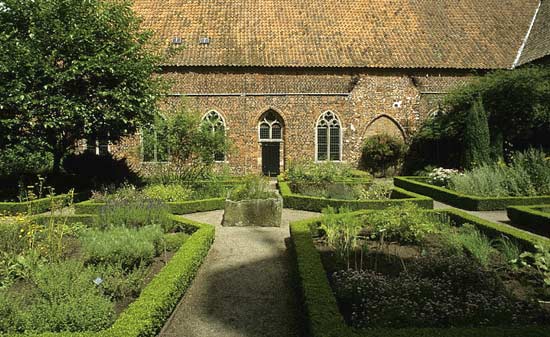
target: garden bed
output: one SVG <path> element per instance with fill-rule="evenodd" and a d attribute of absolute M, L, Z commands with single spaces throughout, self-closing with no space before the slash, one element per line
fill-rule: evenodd
<path fill-rule="evenodd" d="M 475 211 L 505 210 L 507 206 L 520 205 L 534 205 L 550 203 L 550 195 L 544 196 L 518 197 L 482 197 L 462 194 L 449 189 L 428 183 L 427 177 L 409 177 L 394 177 L 394 185 L 401 188 L 430 197 L 436 200 L 458 208 Z"/>
<path fill-rule="evenodd" d="M 429 327 L 403 320 L 390 324 L 365 328 L 360 324 L 350 325 L 351 317 L 349 307 L 342 301 L 342 297 L 337 298 L 333 286 L 337 280 L 326 271 L 338 269 L 331 258 L 335 256 L 333 251 L 326 249 L 322 239 L 316 235 L 318 226 L 325 220 L 318 219 L 291 223 L 290 227 L 298 272 L 298 277 L 308 325 L 309 336 L 316 337 L 360 337 L 390 337 L 421 337 L 459 337 L 482 336 L 486 337 L 547 336 L 549 330 L 548 321 L 541 325 L 485 326 L 471 326 L 467 320 L 460 327 L 456 324 Z M 353 282 L 363 281 L 365 287 L 374 286 L 373 297 L 392 287 L 381 288 L 379 284 L 384 278 L 393 279 L 390 283 L 395 288 L 406 287 L 407 283 L 414 285 L 410 290 L 414 293 L 416 279 L 412 276 L 399 279 L 395 271 L 401 269 L 401 262 L 410 259 L 421 262 L 423 258 L 420 250 L 413 244 L 395 244 L 395 240 L 388 239 L 387 251 L 398 257 L 389 264 L 384 264 L 380 259 L 379 272 L 375 276 L 371 270 L 366 275 L 352 271 L 349 279 L 350 289 L 354 289 Z M 533 249 L 533 244 L 543 242 L 547 245 L 550 241 L 506 226 L 481 220 L 462 212 L 453 210 L 436 212 L 445 214 L 458 226 L 469 223 L 488 235 L 503 234 Z M 401 297 L 409 296 L 410 292 L 404 291 L 394 296 L 387 294 L 382 298 L 377 298 L 363 303 L 375 306 L 380 300 L 392 306 L 392 301 L 399 303 Z M 375 213 L 381 213 L 384 219 L 386 211 L 361 211 L 350 214 L 360 217 Z M 475 263 L 462 263 L 456 269 L 458 273 L 465 268 L 469 268 Z M 409 321 L 413 311 L 399 306 Z M 355 252 L 351 264 L 353 269 L 360 262 Z M 376 243 L 370 242 L 367 252 L 376 252 Z M 491 297 L 486 297 L 493 302 L 495 311 L 501 302 Z M 384 322 L 386 317 L 371 317 L 373 322 Z M 423 263 L 424 267 L 433 268 L 437 263 Z M 338 272 L 339 281 L 345 279 L 345 272 Z M 414 273 L 414 262 L 402 262 L 407 265 L 411 263 L 410 272 Z M 476 277 L 487 277 L 476 268 Z M 351 216 L 345 214 L 334 216 L 334 219 Z M 496 290 L 489 288 L 484 294 L 490 294 Z M 376 311 L 381 313 L 388 308 L 381 307 Z M 429 326 L 432 318 L 427 316 L 427 326 Z M 486 311 L 481 314 L 491 316 L 491 311 Z M 336 291 L 339 297 L 347 292 Z M 470 288 L 477 289 L 478 284 L 474 283 Z M 355 323 L 360 315 L 356 310 Z M 365 261 L 374 257 L 365 255 Z M 384 315 L 392 315 L 391 310 Z M 463 289 L 465 284 L 456 288 Z M 440 294 L 436 291 L 428 294 Z M 508 281 L 513 282 L 513 276 Z M 488 310 L 494 310 L 491 305 Z M 476 301 L 475 295 L 471 300 Z M 543 311 L 546 316 L 548 311 Z"/>
<path fill-rule="evenodd" d="M 511 206 L 507 207 L 507 214 L 513 225 L 550 238 L 550 204 L 546 205 L 520 206 Z"/>
<path fill-rule="evenodd" d="M 164 234 L 171 237 L 165 239 L 164 247 L 165 253 L 152 259 L 147 271 L 142 280 L 146 285 L 140 292 L 138 297 L 132 302 L 125 300 L 117 302 L 114 308 L 115 314 L 118 313 L 115 321 L 109 326 L 97 331 L 44 333 L 44 335 L 64 337 L 73 336 L 118 336 L 122 337 L 155 336 L 193 280 L 214 239 L 214 227 L 178 217 L 169 216 L 172 221 L 171 230 L 184 230 L 191 235 L 179 234 Z M 103 308 L 97 305 L 85 307 L 89 315 L 85 315 L 91 327 L 98 320 L 91 314 L 100 312 Z M 74 223 L 83 216 L 69 216 L 67 223 Z M 97 278 L 93 282 L 98 282 L 97 286 L 102 287 L 103 282 L 109 282 L 108 277 L 104 280 Z M 84 307 L 90 303 L 86 294 L 80 301 Z M 13 333 L 5 335 L 10 337 L 27 336 L 22 334 Z M 9 313 L 8 308 L 1 308 L 0 313 L 3 315 Z M 58 326 L 57 329 L 61 331 L 72 328 L 68 325 L 63 328 Z M 185 236 L 172 240 L 172 235 Z M 173 249 L 173 253 L 169 253 L 168 249 Z M 49 287 L 47 283 L 40 286 Z M 87 263 L 95 263 L 93 259 Z"/>
<path fill-rule="evenodd" d="M 23 214 L 27 214 L 30 209 L 32 213 L 35 214 L 46 212 L 50 210 L 52 206 L 52 203 L 64 202 L 66 200 L 67 205 L 69 202 L 70 194 L 61 194 L 51 197 L 49 196 L 35 200 L 18 202 L 0 202 L 0 214 L 8 215 Z M 90 193 L 88 192 L 83 192 L 74 194 L 74 200 L 83 200 L 89 197 Z"/>
<path fill-rule="evenodd" d="M 210 198 L 210 199 L 186 201 L 180 202 L 164 202 L 169 208 L 172 214 L 181 215 L 198 212 L 202 212 L 223 209 L 225 204 L 225 198 Z M 105 203 L 99 203 L 88 200 L 80 203 L 74 204 L 75 214 L 98 214 L 102 208 L 107 204 Z"/>
<path fill-rule="evenodd" d="M 169 208 L 170 213 L 180 215 L 192 213 L 223 209 L 225 202 L 227 192 L 236 184 L 242 180 L 234 180 L 230 181 L 218 181 L 220 182 L 208 181 L 186 182 L 179 184 L 165 184 L 147 185 L 140 190 L 132 186 L 125 186 L 114 191 L 94 193 L 91 199 L 74 205 L 75 214 L 98 214 L 110 202 L 116 202 L 122 200 L 141 198 L 161 201 Z"/>
<path fill-rule="evenodd" d="M 279 189 L 284 202 L 285 207 L 295 209 L 320 212 L 323 209 L 330 206 L 336 208 L 346 207 L 352 210 L 369 209 L 382 209 L 403 203 L 410 202 L 424 208 L 433 208 L 433 201 L 431 198 L 408 191 L 402 188 L 394 187 L 391 192 L 390 199 L 382 200 L 357 200 L 335 199 L 311 196 L 294 193 L 291 189 L 289 182 L 285 181 L 279 176 L 278 181 Z M 356 180 L 354 183 L 359 184 Z"/>

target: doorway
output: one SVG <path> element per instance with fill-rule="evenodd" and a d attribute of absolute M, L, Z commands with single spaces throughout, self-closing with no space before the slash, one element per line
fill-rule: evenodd
<path fill-rule="evenodd" d="M 281 146 L 283 142 L 283 122 L 281 116 L 275 111 L 269 108 L 260 118 L 258 128 L 258 134 L 261 147 L 261 152 L 262 172 L 264 175 L 272 177 L 280 174 Z"/>
<path fill-rule="evenodd" d="M 262 144 L 262 173 L 267 176 L 274 177 L 280 174 L 280 143 L 276 142 L 267 142 Z"/>

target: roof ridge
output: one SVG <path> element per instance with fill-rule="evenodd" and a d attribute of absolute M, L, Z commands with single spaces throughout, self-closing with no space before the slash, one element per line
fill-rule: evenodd
<path fill-rule="evenodd" d="M 528 41 L 533 28 L 539 13 L 542 4 L 542 0 L 539 0 L 538 6 L 535 10 L 531 23 L 525 37 L 522 42 L 519 49 L 515 59 L 512 65 L 511 69 L 515 68 L 519 65 L 523 52 Z"/>

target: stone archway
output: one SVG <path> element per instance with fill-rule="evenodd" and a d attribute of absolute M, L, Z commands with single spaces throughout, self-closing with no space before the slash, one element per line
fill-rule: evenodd
<path fill-rule="evenodd" d="M 367 126 L 364 134 L 364 138 L 379 134 L 387 134 L 394 137 L 398 138 L 405 142 L 406 138 L 406 134 L 404 130 L 400 124 L 396 120 L 390 116 L 386 115 L 379 115 L 370 122 Z"/>

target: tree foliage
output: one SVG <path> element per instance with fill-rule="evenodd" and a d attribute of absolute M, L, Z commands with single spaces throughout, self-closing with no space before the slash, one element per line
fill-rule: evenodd
<path fill-rule="evenodd" d="M 464 166 L 470 168 L 490 162 L 490 138 L 488 120 L 488 118 L 480 98 L 473 103 L 468 112 L 468 121 L 465 125 L 464 134 Z"/>
<path fill-rule="evenodd" d="M 396 166 L 402 158 L 405 152 L 405 145 L 403 141 L 393 136 L 386 134 L 379 134 L 367 138 L 363 146 L 362 153 L 362 166 L 368 169 L 372 174 L 380 173 L 384 176 L 386 175 L 388 168 Z"/>
<path fill-rule="evenodd" d="M 25 138 L 32 137 L 39 140 L 54 157 L 54 170 L 59 168 L 60 160 L 77 140 L 91 136 L 114 141 L 127 134 L 136 130 L 139 124 L 152 118 L 159 87 L 157 82 L 150 76 L 155 72 L 158 59 L 147 46 L 151 34 L 140 29 L 140 22 L 133 13 L 130 1 L 98 0 L 3 0 L 0 12 L 0 149 Z"/>
<path fill-rule="evenodd" d="M 455 121 L 448 120 L 449 130 L 462 138 L 463 134 L 460 130 L 468 122 L 467 117 L 469 109 L 476 101 L 480 97 L 488 114 L 492 144 L 494 148 L 502 148 L 502 142 L 507 142 L 518 148 L 526 148 L 532 145 L 550 146 L 550 141 L 547 136 L 550 129 L 550 68 L 541 66 L 531 66 L 512 70 L 499 70 L 482 77 L 472 83 L 453 92 L 446 98 L 446 103 L 449 107 L 449 117 Z"/>
<path fill-rule="evenodd" d="M 214 131 L 205 124 L 201 123 L 200 116 L 190 111 L 185 106 L 172 117 L 168 119 L 167 135 L 168 145 L 170 151 L 171 161 L 178 165 L 183 165 L 200 163 L 209 165 L 214 162 L 216 154 L 226 152 L 228 148 L 228 144 L 224 130 Z"/>
<path fill-rule="evenodd" d="M 463 163 L 465 144 L 465 130 L 468 124 L 472 106 L 479 100 L 483 102 L 483 107 L 488 117 L 492 159 L 504 157 L 504 150 L 523 150 L 530 147 L 539 147 L 550 149 L 550 84 L 550 66 L 529 66 L 512 70 L 499 70 L 480 77 L 469 84 L 455 90 L 445 97 L 444 105 L 446 112 L 429 119 L 414 137 L 405 161 L 405 171 L 411 173 L 427 165 L 450 167 L 460 167 Z"/>

